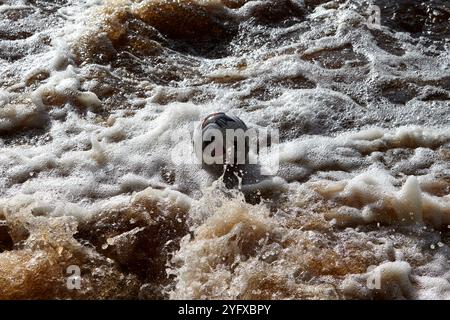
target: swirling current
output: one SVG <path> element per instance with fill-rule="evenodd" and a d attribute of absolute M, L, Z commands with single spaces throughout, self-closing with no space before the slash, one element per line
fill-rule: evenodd
<path fill-rule="evenodd" d="M 0 299 L 450 299 L 450 3 L 444 0 L 415 1 L 399 0 L 141 0 L 0 0 Z M 178 131 L 192 129 L 194 123 L 210 113 L 220 111 L 236 114 L 252 128 L 279 130 L 279 170 L 262 181 L 229 189 L 193 163 L 174 160 Z M 81 282 L 76 289 L 68 287 L 68 270 L 79 270 Z M 368 285 L 377 278 L 378 286 Z"/>

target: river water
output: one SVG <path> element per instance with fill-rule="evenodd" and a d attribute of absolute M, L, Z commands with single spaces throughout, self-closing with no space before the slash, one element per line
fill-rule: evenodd
<path fill-rule="evenodd" d="M 327 0 L 196 0 L 72 0 L 0 0 L 0 299 L 34 298 L 235 299 L 450 299 L 450 5 L 448 1 Z M 235 114 L 253 128 L 279 131 L 278 170 L 260 181 L 230 190 L 199 166 L 173 156 L 181 132 L 188 132 L 207 114 L 219 111 Z"/>

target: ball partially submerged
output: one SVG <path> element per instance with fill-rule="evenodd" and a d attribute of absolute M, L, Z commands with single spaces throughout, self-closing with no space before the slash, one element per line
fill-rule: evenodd
<path fill-rule="evenodd" d="M 223 112 L 218 112 L 209 115 L 202 121 L 200 126 L 196 129 L 195 137 L 196 149 L 196 155 L 204 168 L 211 171 L 223 171 L 226 166 L 234 167 L 246 164 L 248 160 L 249 142 L 246 133 L 248 129 L 245 123 L 239 117 L 232 115 L 228 115 Z"/>

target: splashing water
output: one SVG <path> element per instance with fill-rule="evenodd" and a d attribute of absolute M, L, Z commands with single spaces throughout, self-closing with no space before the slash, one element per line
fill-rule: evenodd
<path fill-rule="evenodd" d="M 119 298 L 148 299 L 450 299 L 449 243 L 450 229 L 450 7 L 447 1 L 272 0 L 262 1 L 234 0 L 142 0 L 0 1 L 0 299 L 66 298 L 87 299 Z M 239 183 L 239 190 L 225 188 L 222 178 L 216 181 L 198 165 L 174 162 L 171 155 L 178 142 L 175 137 L 208 114 L 217 111 L 232 112 L 253 128 L 279 130 L 279 173 L 254 184 Z M 69 266 L 79 266 L 81 283 L 77 289 L 67 287 Z M 373 6 L 380 8 L 380 26 L 368 23 Z M 377 287 L 367 285 L 376 277 Z"/>

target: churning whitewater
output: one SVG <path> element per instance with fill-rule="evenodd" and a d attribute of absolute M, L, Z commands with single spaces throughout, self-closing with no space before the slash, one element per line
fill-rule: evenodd
<path fill-rule="evenodd" d="M 447 0 L 414 1 L 362 0 L 81 0 L 1 0 L 0 5 L 0 299 L 391 299 L 450 299 L 450 6 Z M 254 183 L 243 183 L 231 189 L 197 165 L 174 158 L 181 132 L 192 132 L 195 123 L 218 110 L 241 118 L 250 128 L 278 130 L 278 172 Z M 373 24 L 373 8 L 380 8 L 380 25 Z M 79 284 L 72 285 L 70 269 L 78 273 Z"/>

